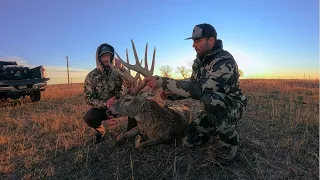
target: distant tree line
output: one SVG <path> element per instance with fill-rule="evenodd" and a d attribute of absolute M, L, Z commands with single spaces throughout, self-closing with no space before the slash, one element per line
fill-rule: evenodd
<path fill-rule="evenodd" d="M 184 79 L 189 78 L 191 76 L 192 70 L 187 68 L 184 66 L 179 66 L 176 68 L 176 72 L 180 74 L 181 74 Z M 160 71 L 162 76 L 165 77 L 171 78 L 172 76 L 172 72 L 173 70 L 171 66 L 167 65 L 164 65 L 160 67 Z M 240 77 L 243 77 L 244 76 L 244 72 L 240 69 L 239 70 Z"/>

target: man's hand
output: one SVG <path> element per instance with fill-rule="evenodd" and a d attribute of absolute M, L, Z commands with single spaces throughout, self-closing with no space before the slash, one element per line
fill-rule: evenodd
<path fill-rule="evenodd" d="M 116 101 L 115 97 L 113 97 L 107 100 L 107 108 L 110 108 Z"/>
<path fill-rule="evenodd" d="M 115 67 L 121 69 L 119 70 L 124 70 L 124 67 L 122 63 L 119 59 L 115 58 L 114 59 L 115 63 Z"/>
<path fill-rule="evenodd" d="M 157 77 L 156 76 L 152 76 L 150 77 L 146 77 L 143 79 L 144 83 L 147 83 L 145 84 L 151 88 L 151 89 L 155 89 L 158 88 L 157 83 Z"/>

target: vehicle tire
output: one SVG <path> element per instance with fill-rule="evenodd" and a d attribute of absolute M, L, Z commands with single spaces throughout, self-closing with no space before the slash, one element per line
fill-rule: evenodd
<path fill-rule="evenodd" d="M 40 100 L 41 98 L 41 92 L 40 91 L 36 91 L 31 94 L 30 95 L 31 100 L 32 102 L 36 102 Z"/>
<path fill-rule="evenodd" d="M 0 98 L 0 103 L 2 101 L 3 102 L 8 101 L 8 98 Z"/>

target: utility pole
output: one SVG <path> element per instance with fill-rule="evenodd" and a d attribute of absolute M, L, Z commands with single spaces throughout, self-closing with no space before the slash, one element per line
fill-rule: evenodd
<path fill-rule="evenodd" d="M 69 69 L 68 56 L 66 56 L 67 65 L 67 69 L 68 79 L 68 84 L 70 84 L 69 79 Z"/>

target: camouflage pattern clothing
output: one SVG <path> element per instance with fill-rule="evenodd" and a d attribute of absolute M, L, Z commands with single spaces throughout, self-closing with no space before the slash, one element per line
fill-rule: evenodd
<path fill-rule="evenodd" d="M 108 119 L 107 110 L 108 110 L 107 105 L 107 100 L 113 97 L 120 98 L 123 91 L 127 89 L 128 82 L 124 82 L 120 75 L 114 71 L 110 68 L 106 67 L 100 62 L 99 55 L 103 47 L 108 47 L 114 52 L 113 47 L 105 43 L 100 45 L 97 49 L 96 54 L 96 68 L 91 71 L 85 78 L 84 87 L 85 102 L 92 107 L 84 116 L 84 119 L 87 125 L 95 129 L 99 134 L 103 136 L 105 132 L 105 128 L 100 122 Z M 110 60 L 113 61 L 113 55 Z"/>
<path fill-rule="evenodd" d="M 224 153 L 226 154 L 216 156 L 219 158 L 225 158 L 219 161 L 221 162 L 231 160 L 235 156 L 239 139 L 236 129 L 236 124 L 238 120 L 242 118 L 244 112 L 247 104 L 247 99 L 242 93 L 239 87 L 239 73 L 237 64 L 232 55 L 228 52 L 223 50 L 222 41 L 218 39 L 211 52 L 201 59 L 198 57 L 194 61 L 192 74 L 189 81 L 181 80 L 177 80 L 161 77 L 157 77 L 157 85 L 165 90 L 167 90 L 176 95 L 175 99 L 191 98 L 200 100 L 202 107 L 202 111 L 198 112 L 186 131 L 186 135 L 184 139 L 184 144 L 189 147 L 203 144 L 207 142 L 211 135 L 219 135 L 221 141 L 219 153 Z"/>
<path fill-rule="evenodd" d="M 115 96 L 119 98 L 121 95 L 122 89 L 122 85 L 123 81 L 119 74 L 109 68 L 105 68 L 99 59 L 99 55 L 102 47 L 104 46 L 108 46 L 113 49 L 113 47 L 107 44 L 102 44 L 97 48 L 96 55 L 96 65 L 97 67 L 90 72 L 86 77 L 84 84 L 84 89 L 85 99 L 86 103 L 92 106 L 93 107 L 100 109 L 107 109 L 106 104 L 108 99 L 109 99 Z"/>
<path fill-rule="evenodd" d="M 85 80 L 84 87 L 85 100 L 87 104 L 98 109 L 107 109 L 106 104 L 107 104 L 107 100 L 113 97 L 117 97 L 118 99 L 121 95 L 122 91 L 122 85 L 123 81 L 121 77 L 114 71 L 110 69 L 104 71 L 97 68 L 93 70 L 87 75 L 87 76 Z"/>

